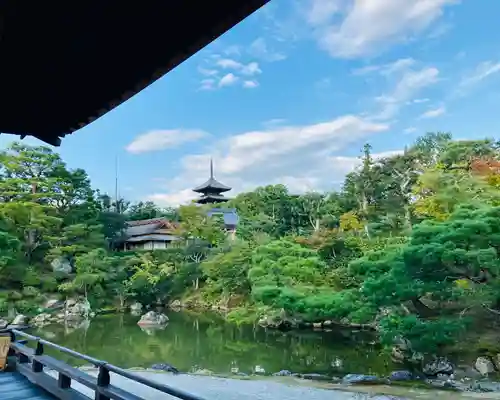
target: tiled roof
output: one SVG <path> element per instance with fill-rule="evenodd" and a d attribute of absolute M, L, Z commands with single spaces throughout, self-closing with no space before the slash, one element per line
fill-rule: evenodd
<path fill-rule="evenodd" d="M 194 188 L 193 191 L 202 193 L 211 189 L 215 191 L 222 192 L 228 191 L 232 189 L 231 188 L 217 181 L 215 178 L 211 177 L 204 183 Z"/>
<path fill-rule="evenodd" d="M 153 241 L 172 241 L 179 240 L 179 237 L 171 235 L 159 234 L 158 234 L 152 233 L 154 234 L 149 234 L 145 235 L 135 236 L 127 239 L 127 242 L 134 242 Z"/>
<path fill-rule="evenodd" d="M 135 221 L 128 221 L 126 231 L 125 233 L 126 237 L 132 237 L 141 235 L 150 234 L 160 229 L 173 231 L 178 227 L 177 223 L 168 220 L 164 218 L 156 218 L 152 219 L 143 220 Z"/>

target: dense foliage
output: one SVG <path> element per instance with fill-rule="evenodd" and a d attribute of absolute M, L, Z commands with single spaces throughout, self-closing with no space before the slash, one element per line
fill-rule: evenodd
<path fill-rule="evenodd" d="M 14 143 L 1 154 L 0 206 L 0 310 L 12 307 L 24 312 L 32 311 L 43 296 L 78 294 L 87 297 L 94 307 L 124 307 L 133 300 L 148 304 L 163 304 L 179 299 L 186 303 L 208 304 L 229 310 L 228 318 L 239 322 L 271 315 L 312 322 L 331 321 L 344 324 L 365 324 L 377 330 L 382 341 L 390 344 L 396 336 L 404 336 L 420 351 L 433 351 L 451 343 L 474 323 L 493 324 L 500 312 L 500 144 L 492 140 L 455 141 L 447 133 L 431 133 L 420 138 L 401 154 L 374 160 L 369 144 L 364 146 L 359 168 L 347 175 L 341 190 L 329 193 L 291 194 L 284 185 L 274 185 L 239 194 L 224 206 L 237 208 L 240 219 L 235 240 L 228 239 L 220 219 L 208 217 L 204 208 L 191 205 L 173 209 L 162 209 L 150 202 L 131 204 L 121 199 L 115 200 L 92 189 L 86 171 L 69 169 L 56 153 L 45 147 L 32 147 Z M 167 250 L 148 252 L 120 252 L 115 249 L 127 220 L 137 220 L 163 216 L 179 222 L 178 235 L 186 240 Z M 72 267 L 65 273 L 57 267 L 65 263 Z"/>

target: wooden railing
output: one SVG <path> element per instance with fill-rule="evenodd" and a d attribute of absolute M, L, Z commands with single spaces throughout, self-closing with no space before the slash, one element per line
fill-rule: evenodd
<path fill-rule="evenodd" d="M 89 400 L 90 398 L 71 387 L 72 380 L 78 382 L 94 391 L 94 400 L 144 400 L 143 398 L 111 385 L 110 372 L 116 374 L 179 399 L 188 400 L 202 400 L 201 398 L 172 387 L 150 380 L 126 370 L 105 362 L 58 345 L 43 339 L 15 329 L 9 329 L 12 341 L 10 347 L 10 355 L 15 357 L 16 362 L 15 369 L 35 384 L 41 387 L 61 400 Z M 98 368 L 98 377 L 93 376 L 52 357 L 44 354 L 45 346 L 49 347 L 76 358 L 82 359 Z M 57 372 L 57 379 L 44 372 L 44 367 Z M 36 348 L 27 347 L 28 341 L 34 341 Z M 25 340 L 18 340 L 20 336 Z"/>

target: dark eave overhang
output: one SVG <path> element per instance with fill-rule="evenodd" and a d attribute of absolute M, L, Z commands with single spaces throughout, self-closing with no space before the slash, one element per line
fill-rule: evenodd
<path fill-rule="evenodd" d="M 128 99 L 174 68 L 269 1 L 265 0 L 151 0 L 135 1 L 111 0 L 103 1 L 91 0 L 76 2 L 2 0 L 0 7 L 0 132 L 34 136 L 52 145 L 59 145 L 62 137 L 83 127 Z"/>

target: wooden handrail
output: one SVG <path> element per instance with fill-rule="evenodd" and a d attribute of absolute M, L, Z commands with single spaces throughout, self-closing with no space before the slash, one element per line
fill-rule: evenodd
<path fill-rule="evenodd" d="M 71 387 L 71 382 L 76 381 L 94 391 L 96 400 L 145 400 L 116 386 L 111 385 L 110 372 L 183 400 L 204 400 L 199 397 L 169 386 L 148 379 L 98 359 L 85 355 L 43 339 L 15 329 L 7 329 L 13 339 L 10 348 L 11 352 L 16 358 L 16 370 L 35 384 L 41 387 L 61 400 L 89 400 L 90 398 Z M 97 377 L 93 376 L 52 357 L 44 354 L 44 345 L 77 358 L 82 359 L 97 367 L 99 371 Z M 58 373 L 57 379 L 43 372 L 44 367 L 50 368 Z M 19 336 L 36 343 L 36 348 L 27 347 L 26 340 L 16 340 Z"/>

